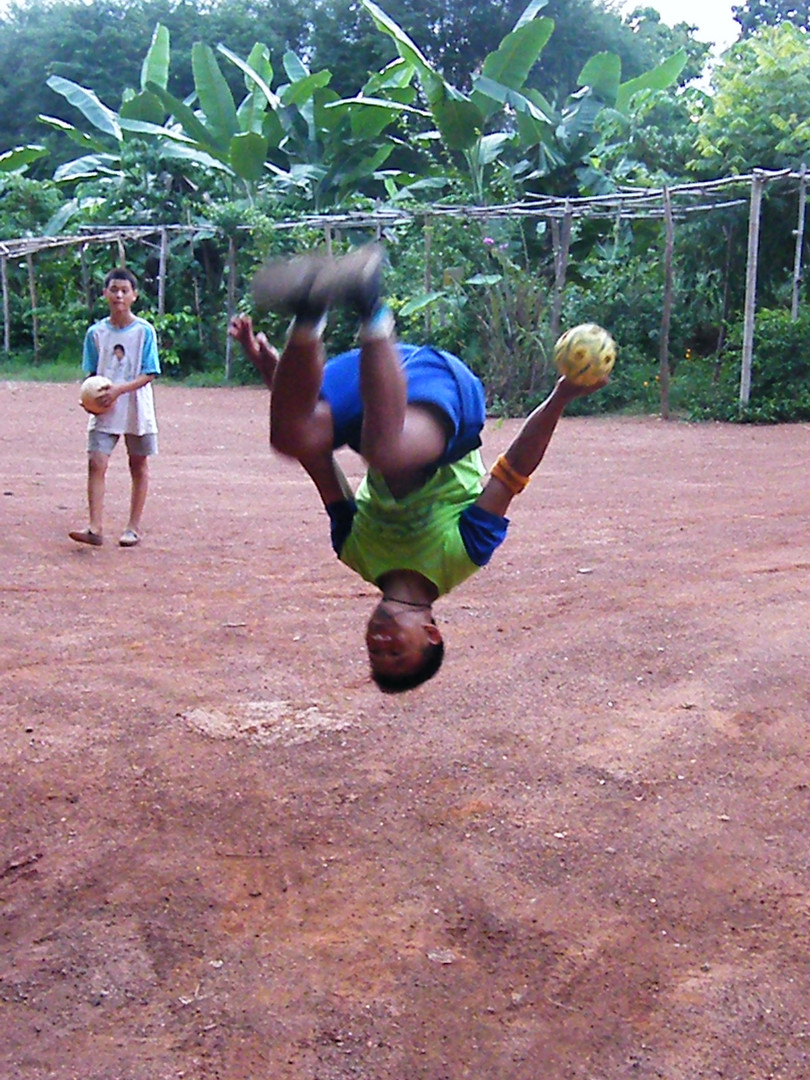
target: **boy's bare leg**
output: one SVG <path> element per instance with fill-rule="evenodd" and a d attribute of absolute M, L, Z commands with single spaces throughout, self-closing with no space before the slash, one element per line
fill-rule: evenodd
<path fill-rule="evenodd" d="M 88 482 L 87 489 L 88 495 L 89 527 L 90 531 L 101 536 L 103 515 L 107 467 L 109 463 L 109 456 L 93 450 L 88 456 Z"/>
<path fill-rule="evenodd" d="M 127 531 L 131 531 L 137 535 L 140 531 L 142 516 L 148 492 L 149 480 L 148 457 L 140 455 L 130 454 L 129 459 L 129 465 L 131 480 L 130 514 Z"/>

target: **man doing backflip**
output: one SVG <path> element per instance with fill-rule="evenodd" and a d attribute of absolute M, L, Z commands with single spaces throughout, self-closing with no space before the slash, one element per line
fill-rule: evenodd
<path fill-rule="evenodd" d="M 430 346 L 405 345 L 395 340 L 393 314 L 380 300 L 383 249 L 375 243 L 341 258 L 312 254 L 267 264 L 253 280 L 257 307 L 292 314 L 293 320 L 281 357 L 262 334 L 254 335 L 249 317 L 238 316 L 228 328 L 271 388 L 270 441 L 276 451 L 299 460 L 314 482 L 331 520 L 332 545 L 340 560 L 380 590 L 381 596 L 368 621 L 365 636 L 373 678 L 383 691 L 406 690 L 423 682 L 437 672 L 443 657 L 443 637 L 433 618 L 433 603 L 487 563 L 507 534 L 506 512 L 513 497 L 522 491 L 543 457 L 564 407 L 574 398 L 595 391 L 560 378 L 549 397 L 530 414 L 514 441 L 487 474 L 479 451 L 485 416 L 484 393 L 479 379 L 456 357 Z M 359 316 L 358 348 L 326 360 L 322 338 L 327 310 L 334 306 L 349 306 Z M 363 456 L 369 470 L 354 494 L 333 455 L 346 444 Z"/>

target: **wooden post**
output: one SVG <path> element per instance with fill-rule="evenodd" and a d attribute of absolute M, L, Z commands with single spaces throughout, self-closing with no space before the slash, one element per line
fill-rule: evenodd
<path fill-rule="evenodd" d="M 93 303 L 88 269 L 87 264 L 87 256 L 88 244 L 84 243 L 81 247 L 80 252 L 80 261 L 82 288 L 84 294 L 85 304 L 92 322 L 93 308 Z"/>
<path fill-rule="evenodd" d="M 2 280 L 2 295 L 4 330 L 4 350 L 6 354 L 10 354 L 10 305 L 8 275 L 8 261 L 5 255 L 0 258 L 0 277 Z"/>
<path fill-rule="evenodd" d="M 332 242 L 333 238 L 331 225 L 327 223 L 324 228 L 325 234 L 325 246 L 327 255 L 331 256 L 332 252 Z"/>
<path fill-rule="evenodd" d="M 739 403 L 741 407 L 745 407 L 750 399 L 754 325 L 755 317 L 758 257 L 762 194 L 765 182 L 765 174 L 760 170 L 754 170 L 750 200 L 744 317 Z"/>
<path fill-rule="evenodd" d="M 127 260 L 125 247 L 122 239 L 118 236 L 117 240 L 118 264 L 121 267 L 126 267 Z"/>
<path fill-rule="evenodd" d="M 235 300 L 236 290 L 236 264 L 235 243 L 233 237 L 229 237 L 228 244 L 228 272 L 227 295 L 227 324 L 229 324 L 235 313 L 236 304 Z M 232 365 L 232 348 L 233 340 L 230 334 L 226 334 L 225 375 L 226 382 L 230 380 Z"/>
<path fill-rule="evenodd" d="M 168 249 L 168 234 L 167 230 L 164 226 L 160 232 L 159 270 L 158 285 L 158 314 L 162 316 L 165 312 L 165 297 Z"/>
<path fill-rule="evenodd" d="M 569 257 L 573 215 L 570 209 L 570 202 L 566 198 L 563 220 L 561 229 L 555 227 L 557 219 L 552 219 L 552 234 L 554 250 L 555 279 L 554 292 L 550 322 L 551 339 L 555 342 L 559 334 L 562 303 Z"/>
<path fill-rule="evenodd" d="M 34 359 L 39 360 L 39 334 L 37 304 L 37 296 L 35 275 L 33 258 L 30 252 L 26 257 L 28 272 L 29 292 L 32 321 L 32 332 Z"/>
<path fill-rule="evenodd" d="M 806 164 L 802 163 L 801 168 L 799 190 L 798 222 L 795 234 L 796 239 L 794 257 L 794 265 L 791 316 L 793 322 L 798 320 L 800 293 L 802 278 L 802 254 L 805 225 L 805 217 L 807 186 L 807 169 Z"/>
<path fill-rule="evenodd" d="M 195 266 L 195 260 L 194 231 L 191 224 L 191 215 L 190 210 L 187 210 L 187 222 L 189 229 L 189 246 L 190 250 L 189 254 L 190 258 L 189 264 L 191 269 L 193 293 L 194 297 L 194 308 L 197 325 L 198 338 L 201 344 L 204 342 L 203 333 L 199 281 Z"/>
<path fill-rule="evenodd" d="M 424 286 L 426 295 L 430 293 L 431 289 L 431 225 L 430 218 L 426 216 L 423 228 L 425 269 L 424 270 Z M 425 333 L 428 341 L 431 335 L 431 326 L 430 305 L 425 306 Z"/>
<path fill-rule="evenodd" d="M 669 361 L 669 344 L 673 295 L 673 268 L 674 226 L 670 193 L 669 188 L 665 186 L 663 192 L 665 231 L 664 274 L 664 285 L 660 337 L 659 372 L 661 411 L 662 419 L 667 420 L 670 414 L 669 401 L 670 368 Z"/>

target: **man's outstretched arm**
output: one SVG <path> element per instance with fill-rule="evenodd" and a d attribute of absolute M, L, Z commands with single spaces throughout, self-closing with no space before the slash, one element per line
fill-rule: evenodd
<path fill-rule="evenodd" d="M 527 417 L 519 433 L 502 457 L 493 467 L 490 477 L 476 503 L 480 508 L 497 515 L 504 516 L 514 495 L 518 493 L 543 459 L 559 420 L 568 404 L 575 399 L 593 392 L 607 384 L 607 379 L 593 386 L 583 387 L 561 376 L 548 398 Z"/>

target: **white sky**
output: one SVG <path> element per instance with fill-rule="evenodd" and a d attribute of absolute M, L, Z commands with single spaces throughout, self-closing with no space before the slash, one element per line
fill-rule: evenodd
<path fill-rule="evenodd" d="M 619 9 L 628 10 L 641 6 L 651 6 L 659 11 L 664 22 L 671 26 L 684 21 L 698 28 L 696 36 L 699 40 L 712 43 L 716 46 L 715 52 L 721 52 L 736 40 L 740 28 L 731 15 L 732 0 L 619 0 Z M 8 0 L 0 0 L 0 12 L 8 8 Z"/>
<path fill-rule="evenodd" d="M 664 23 L 672 27 L 681 22 L 686 22 L 698 28 L 695 37 L 701 41 L 711 43 L 716 46 L 715 52 L 721 52 L 736 41 L 740 27 L 734 20 L 732 13 L 732 0 L 622 0 L 621 6 L 622 10 L 631 10 L 637 7 L 652 7 L 658 10 Z"/>

